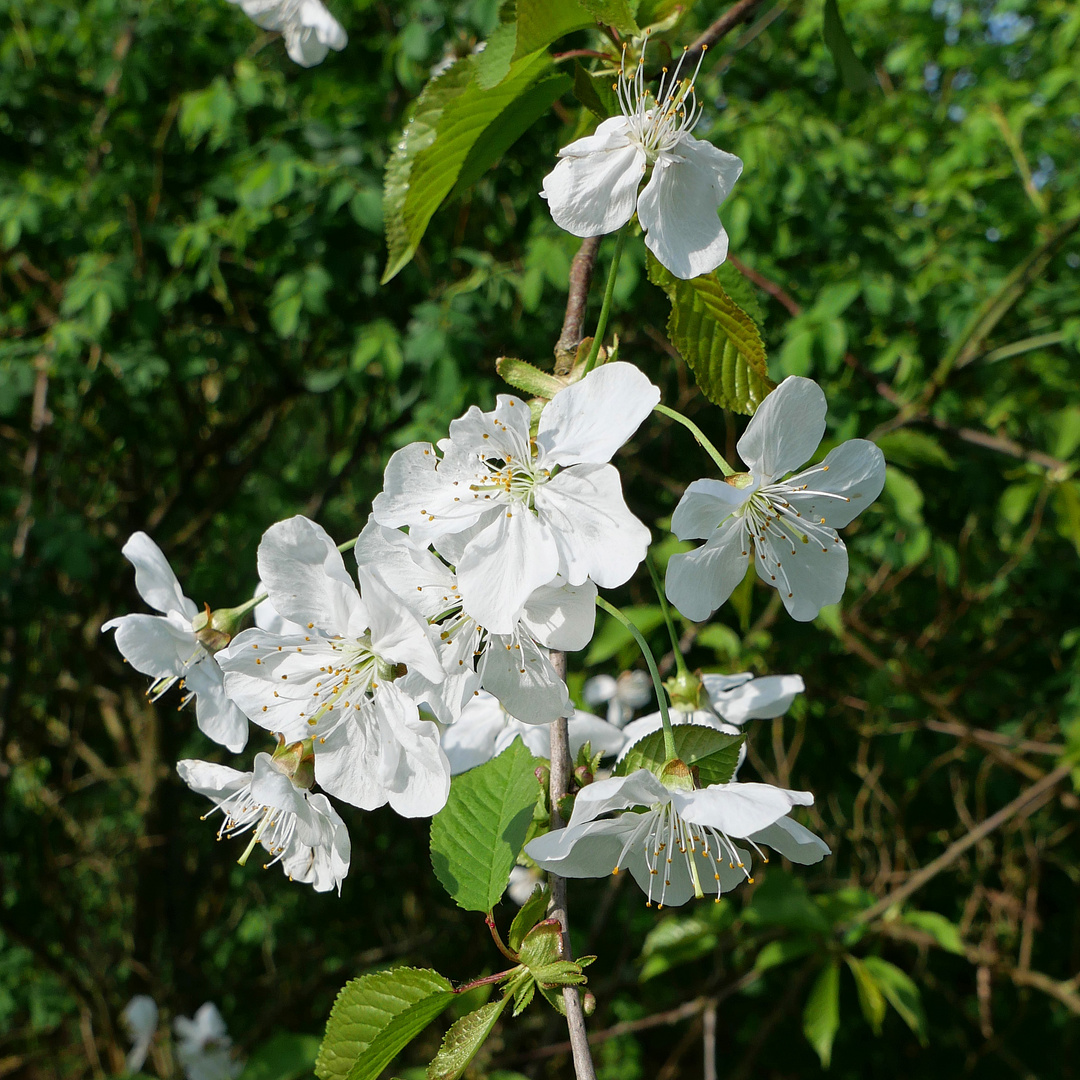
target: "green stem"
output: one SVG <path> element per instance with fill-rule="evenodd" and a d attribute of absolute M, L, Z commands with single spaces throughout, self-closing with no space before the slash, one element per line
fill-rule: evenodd
<path fill-rule="evenodd" d="M 709 455 L 725 477 L 735 475 L 735 471 L 722 456 L 697 425 L 680 413 L 662 404 L 657 404 L 653 410 L 681 424 L 689 430 L 696 440 Z"/>
<path fill-rule="evenodd" d="M 680 675 L 689 675 L 689 671 L 681 651 L 678 635 L 666 600 L 666 596 L 653 561 L 651 555 L 647 553 L 645 561 L 653 584 L 672 645 L 676 667 Z"/>
<path fill-rule="evenodd" d="M 596 605 L 611 615 L 627 628 L 639 646 L 648 666 L 657 698 L 664 732 L 665 754 L 669 760 L 677 756 L 666 696 L 652 651 L 639 630 L 625 614 L 602 597 L 596 596 Z"/>
<path fill-rule="evenodd" d="M 593 368 L 596 362 L 606 329 L 612 303 L 617 272 L 625 241 L 627 226 L 625 226 L 616 233 L 616 244 L 606 284 L 602 307 L 598 320 L 594 338 L 584 368 L 584 374 L 588 374 Z"/>

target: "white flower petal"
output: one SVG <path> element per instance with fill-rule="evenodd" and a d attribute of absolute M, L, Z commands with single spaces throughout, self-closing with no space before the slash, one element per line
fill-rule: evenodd
<path fill-rule="evenodd" d="M 575 710 L 573 715 L 568 719 L 568 738 L 571 757 L 575 758 L 578 752 L 587 741 L 590 745 L 592 754 L 601 753 L 605 756 L 615 756 L 619 754 L 626 741 L 625 733 L 616 726 L 601 718 L 580 710 Z M 549 739 L 549 753 L 543 756 L 550 757 L 550 736 Z"/>
<path fill-rule="evenodd" d="M 190 631 L 182 628 L 167 617 L 137 613 L 118 617 L 104 624 L 102 630 L 116 629 L 115 642 L 120 652 L 138 672 L 158 678 L 170 676 L 184 676 L 188 662 L 204 651 Z"/>
<path fill-rule="evenodd" d="M 201 662 L 190 667 L 185 676 L 187 689 L 196 694 L 195 708 L 197 725 L 210 739 L 235 753 L 242 751 L 248 739 L 248 722 L 246 716 L 226 694 L 224 684 L 223 673 L 213 657 L 207 657 Z"/>
<path fill-rule="evenodd" d="M 715 828 L 734 838 L 744 838 L 763 829 L 785 815 L 796 805 L 812 805 L 814 800 L 812 793 L 782 789 L 768 784 L 735 782 L 687 792 L 672 792 L 671 799 L 682 818 L 687 821 Z"/>
<path fill-rule="evenodd" d="M 608 141 L 609 149 L 589 149 L 580 156 L 570 152 L 574 145 L 566 148 L 555 169 L 543 179 L 541 196 L 547 200 L 553 219 L 560 228 L 580 237 L 596 236 L 614 232 L 628 222 L 634 213 L 638 188 L 646 168 L 646 154 L 640 147 L 614 136 Z"/>
<path fill-rule="evenodd" d="M 646 860 L 643 844 L 635 844 L 627 854 L 625 865 L 642 891 L 660 905 L 661 896 L 663 907 L 679 907 L 695 896 L 694 884 L 686 857 L 677 852 L 670 862 L 660 861 L 657 869 L 662 869 L 664 877 L 653 875 Z M 704 858 L 699 845 L 693 855 L 698 873 L 698 879 L 706 895 L 718 887 L 721 892 L 729 891 L 747 880 L 743 868 L 730 865 L 728 856 L 721 853 L 718 860 Z M 750 863 L 750 857 L 736 848 L 741 863 Z"/>
<path fill-rule="evenodd" d="M 257 559 L 260 578 L 265 583 L 272 606 L 283 618 L 306 627 L 309 623 L 331 635 L 346 633 L 350 624 L 361 612 L 360 595 L 333 540 L 317 523 L 299 515 L 274 524 L 266 531 L 259 546 Z"/>
<path fill-rule="evenodd" d="M 531 415 L 528 403 L 513 395 L 498 395 L 495 409 L 485 413 L 474 405 L 461 417 L 450 422 L 449 428 L 449 441 L 455 454 L 471 454 L 510 461 L 525 462 L 530 459 L 530 435 Z"/>
<path fill-rule="evenodd" d="M 379 772 L 381 756 L 381 733 L 377 724 L 370 722 L 361 722 L 351 718 L 337 725 L 315 746 L 315 776 L 320 786 L 336 798 L 364 810 L 373 810 L 385 804 L 389 796 Z"/>
<path fill-rule="evenodd" d="M 604 814 L 637 806 L 650 806 L 656 803 L 665 803 L 671 800 L 671 794 L 652 773 L 645 768 L 625 776 L 618 776 L 596 781 L 586 787 L 577 795 L 569 826 L 576 826 L 593 821 Z"/>
<path fill-rule="evenodd" d="M 177 771 L 183 781 L 195 792 L 216 802 L 226 798 L 243 788 L 249 782 L 252 772 L 242 772 L 225 765 L 193 759 L 182 759 L 176 764 Z"/>
<path fill-rule="evenodd" d="M 702 676 L 702 681 L 707 693 L 711 696 L 715 694 L 720 694 L 740 686 L 752 680 L 754 676 L 752 672 L 741 672 L 743 673 L 727 674 L 710 673 Z"/>
<path fill-rule="evenodd" d="M 763 581 L 777 589 L 788 612 L 795 621 L 807 622 L 816 618 L 822 608 L 839 602 L 845 589 L 848 571 L 848 558 L 845 545 L 838 539 L 825 549 L 812 539 L 805 543 L 794 542 L 790 547 L 770 539 L 763 544 L 759 541 L 759 549 L 755 564 L 758 575 Z"/>
<path fill-rule="evenodd" d="M 807 377 L 789 376 L 761 403 L 737 444 L 738 454 L 760 480 L 769 482 L 797 469 L 812 456 L 824 435 L 827 406 L 824 394 L 818 385 Z"/>
<path fill-rule="evenodd" d="M 597 589 L 592 580 L 578 586 L 555 584 L 542 586 L 534 591 L 526 602 L 520 624 L 545 648 L 567 651 L 583 650 L 594 634 Z"/>
<path fill-rule="evenodd" d="M 720 689 L 716 682 L 716 676 L 704 675 L 702 680 L 714 708 L 729 724 L 740 725 L 752 719 L 769 719 L 783 715 L 788 709 L 796 696 L 806 689 L 801 675 L 764 676 L 727 690 Z"/>
<path fill-rule="evenodd" d="M 638 200 L 638 218 L 646 233 L 645 244 L 666 268 L 682 280 L 711 272 L 725 260 L 728 250 L 728 238 L 718 216 L 718 209 L 742 171 L 742 161 L 704 141 L 686 135 L 670 153 L 661 153 L 655 164 L 653 174 Z"/>
<path fill-rule="evenodd" d="M 669 560 L 666 575 L 665 589 L 667 597 L 683 616 L 693 621 L 704 621 L 727 600 L 745 576 L 749 552 L 747 546 L 745 522 L 740 518 L 731 518 L 722 525 L 704 545 L 692 552 L 673 554 Z"/>
<path fill-rule="evenodd" d="M 828 845 L 815 834 L 787 816 L 780 818 L 770 826 L 753 834 L 749 839 L 772 848 L 791 861 L 803 865 L 815 864 L 831 853 Z"/>
<path fill-rule="evenodd" d="M 792 490 L 787 497 L 793 508 L 811 521 L 836 529 L 844 527 L 876 499 L 884 487 L 886 471 L 884 456 L 876 445 L 866 440 L 858 439 L 847 441 L 834 448 L 820 464 L 799 475 L 791 477 L 788 483 Z M 843 498 L 820 495 L 815 492 L 833 493 Z M 803 493 L 797 489 L 805 485 L 808 490 Z"/>
<path fill-rule="evenodd" d="M 456 589 L 455 577 L 450 569 L 428 551 L 418 548 L 404 532 L 379 525 L 372 517 L 361 532 L 354 550 L 358 566 L 373 568 L 381 580 L 411 608 L 425 618 L 431 618 L 446 610 L 452 603 L 451 595 Z"/>
<path fill-rule="evenodd" d="M 511 716 L 530 724 L 548 724 L 566 712 L 569 706 L 569 694 L 564 682 L 557 674 L 548 657 L 528 636 L 521 636 L 518 643 L 508 637 L 492 635 L 478 666 L 481 682 L 485 690 L 496 696 Z"/>
<path fill-rule="evenodd" d="M 628 834 L 634 830 L 637 824 L 633 819 L 639 816 L 626 814 L 614 819 L 608 819 L 552 831 L 534 839 L 525 846 L 525 853 L 541 867 L 566 878 L 586 878 L 610 875 L 621 852 Z"/>
<path fill-rule="evenodd" d="M 630 579 L 645 556 L 651 537 L 649 529 L 630 512 L 624 500 L 618 471 L 611 464 L 581 464 L 564 469 L 546 484 L 535 489 L 535 505 L 543 520 L 549 524 L 559 551 L 558 572 L 572 585 L 581 585 L 588 577 L 603 588 L 616 588 Z"/>
<path fill-rule="evenodd" d="M 619 448 L 627 442 L 660 400 L 660 391 L 640 369 L 628 363 L 616 361 L 598 368 L 581 380 L 560 391 L 545 407 L 540 418 L 536 441 L 541 461 L 566 466 L 584 462 L 605 464 Z"/>
<path fill-rule="evenodd" d="M 197 605 L 184 595 L 178 580 L 161 550 L 146 533 L 139 531 L 130 536 L 122 549 L 122 553 L 135 568 L 135 582 L 138 593 L 152 608 L 163 613 L 179 612 L 189 623 L 199 611 Z"/>
<path fill-rule="evenodd" d="M 469 543 L 457 567 L 458 584 L 465 612 L 492 633 L 512 634 L 525 605 L 535 589 L 550 582 L 559 571 L 559 553 L 551 531 L 523 504 L 513 504 L 501 509 L 491 524 Z"/>
<path fill-rule="evenodd" d="M 383 780 L 387 788 L 388 800 L 393 810 L 403 817 L 429 817 L 441 810 L 448 797 L 450 781 L 450 765 L 440 743 L 439 729 L 434 722 L 420 718 L 414 705 L 392 684 L 388 684 L 376 693 L 375 704 L 383 737 L 382 750 Z M 392 771 L 388 768 L 391 762 L 391 752 L 397 748 L 401 750 Z M 391 732 L 398 746 L 391 746 L 388 736 Z"/>
<path fill-rule="evenodd" d="M 306 633 L 306 628 L 298 623 L 293 622 L 282 617 L 267 598 L 263 600 L 255 606 L 253 613 L 255 625 L 259 628 L 271 634 L 286 636 Z M 266 593 L 266 586 L 260 580 L 253 596 L 258 596 Z"/>
<path fill-rule="evenodd" d="M 733 511 L 745 504 L 756 489 L 756 484 L 741 489 L 725 482 L 712 479 L 701 479 L 691 483 L 684 492 L 672 516 L 671 530 L 681 540 L 709 538 Z"/>
<path fill-rule="evenodd" d="M 493 695 L 480 691 L 462 712 L 458 720 L 442 733 L 442 744 L 454 775 L 466 771 L 493 758 L 496 740 L 506 726 L 507 715 Z"/>
<path fill-rule="evenodd" d="M 437 536 L 461 531 L 471 526 L 490 508 L 490 504 L 469 497 L 470 472 L 465 470 L 459 458 L 440 462 L 431 444 L 418 442 L 406 446 L 393 454 L 385 469 L 383 490 L 373 501 L 372 516 L 379 524 L 393 528 L 409 526 L 411 540 L 420 545 Z"/>
<path fill-rule="evenodd" d="M 445 672 L 428 634 L 428 627 L 380 580 L 366 567 L 359 573 L 372 649 L 382 659 L 393 664 L 402 663 L 410 670 L 416 670 L 432 683 L 437 684 L 445 678 Z"/>

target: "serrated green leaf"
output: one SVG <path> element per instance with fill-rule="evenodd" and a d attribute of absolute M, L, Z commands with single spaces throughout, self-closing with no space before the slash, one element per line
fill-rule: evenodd
<path fill-rule="evenodd" d="M 927 1045 L 926 1020 L 918 987 L 904 971 L 879 957 L 869 955 L 862 962 L 882 993 L 923 1045 Z"/>
<path fill-rule="evenodd" d="M 822 969 L 811 990 L 803 1012 L 803 1032 L 818 1055 L 823 1068 L 827 1069 L 830 1065 L 832 1048 L 836 1033 L 839 1027 L 839 963 L 834 957 Z"/>
<path fill-rule="evenodd" d="M 427 1069 L 428 1080 L 458 1080 L 483 1044 L 508 1003 L 509 997 L 502 997 L 457 1020 L 446 1033 L 439 1051 Z"/>
<path fill-rule="evenodd" d="M 718 279 L 725 291 L 754 322 L 760 329 L 764 322 L 765 313 L 755 285 L 748 279 L 729 261 L 725 261 L 715 271 Z"/>
<path fill-rule="evenodd" d="M 512 922 L 508 936 L 508 945 L 511 951 L 517 954 L 526 935 L 545 915 L 549 898 L 549 892 L 544 888 L 537 888 L 517 913 Z"/>
<path fill-rule="evenodd" d="M 765 348 L 756 324 L 725 291 L 715 271 L 688 281 L 675 278 L 650 253 L 647 262 L 649 280 L 663 288 L 672 303 L 667 335 L 690 367 L 701 390 L 710 401 L 724 408 L 750 415 L 774 386 L 769 379 Z"/>
<path fill-rule="evenodd" d="M 520 952 L 521 961 L 531 970 L 543 967 L 562 960 L 562 934 L 560 924 L 554 920 L 545 920 L 535 926 L 525 935 Z"/>
<path fill-rule="evenodd" d="M 930 934 L 941 948 L 957 955 L 964 955 L 964 947 L 959 927 L 938 912 L 915 910 L 904 912 L 900 919 L 905 923 Z"/>
<path fill-rule="evenodd" d="M 402 967 L 366 975 L 347 983 L 335 1001 L 315 1066 L 315 1073 L 319 1080 L 375 1080 L 406 1044 L 442 1012 L 454 995 L 449 981 L 433 970 Z"/>
<path fill-rule="evenodd" d="M 826 45 L 832 55 L 845 88 L 854 93 L 864 93 L 872 87 L 873 82 L 855 53 L 848 35 L 842 22 L 836 0 L 826 0 L 824 8 L 823 29 L 823 37 Z"/>
<path fill-rule="evenodd" d="M 459 906 L 467 910 L 489 912 L 502 896 L 511 870 L 524 842 L 537 795 L 536 761 L 520 739 L 516 739 L 502 754 L 490 761 L 453 778 L 447 804 L 431 821 L 431 857 L 436 876 Z"/>
<path fill-rule="evenodd" d="M 673 728 L 677 756 L 688 765 L 698 767 L 701 786 L 729 782 L 738 764 L 739 750 L 745 736 L 729 734 L 696 724 L 677 724 Z M 662 731 L 656 731 L 646 736 L 631 747 L 615 770 L 618 775 L 626 775 L 643 768 L 655 771 L 667 760 Z"/>
<path fill-rule="evenodd" d="M 581 0 L 581 4 L 597 21 L 614 28 L 622 34 L 639 34 L 639 28 L 631 9 L 631 4 L 626 0 Z"/>
<path fill-rule="evenodd" d="M 478 143 L 483 143 L 490 126 L 551 68 L 551 60 L 545 53 L 535 52 L 512 63 L 506 78 L 495 89 L 485 90 L 476 82 L 476 68 L 467 58 L 456 61 L 446 72 L 429 82 L 415 104 L 385 172 L 383 201 L 389 260 L 382 281 L 389 281 L 410 261 L 434 213 L 454 188 L 465 164 L 478 175 L 506 149 L 509 128 L 499 128 L 492 134 L 492 144 L 498 152 L 484 163 L 484 151 L 472 154 Z M 562 77 L 569 86 L 569 76 Z"/>
<path fill-rule="evenodd" d="M 876 1036 L 880 1034 L 887 1006 L 885 999 L 873 976 L 860 959 L 848 953 L 845 959 L 854 977 L 861 1009 L 865 1018 Z"/>

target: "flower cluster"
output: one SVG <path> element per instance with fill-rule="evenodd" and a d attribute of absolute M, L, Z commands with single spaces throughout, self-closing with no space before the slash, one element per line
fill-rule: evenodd
<path fill-rule="evenodd" d="M 622 586 L 636 571 L 650 543 L 650 530 L 628 510 L 613 457 L 658 403 L 661 393 L 636 367 L 615 360 L 570 383 L 544 405 L 503 394 L 491 412 L 470 408 L 437 446 L 415 442 L 392 455 L 370 519 L 354 542 L 355 577 L 329 533 L 305 516 L 290 517 L 267 528 L 256 554 L 260 586 L 249 603 L 234 609 L 198 612 L 153 541 L 137 532 L 123 548 L 136 570 L 136 588 L 161 615 L 129 614 L 106 623 L 131 665 L 153 678 L 153 700 L 178 683 L 206 735 L 236 752 L 245 747 L 248 720 L 278 738 L 274 752 L 256 754 L 248 771 L 192 758 L 178 762 L 179 777 L 220 811 L 218 837 L 247 837 L 241 864 L 259 847 L 292 880 L 339 892 L 350 863 L 350 837 L 330 797 L 366 811 L 385 805 L 406 817 L 433 816 L 447 801 L 452 775 L 480 765 L 520 738 L 537 757 L 551 756 L 550 724 L 565 716 L 572 753 L 590 747 L 569 828 L 532 840 L 526 854 L 540 866 L 570 877 L 628 868 L 653 902 L 676 905 L 703 892 L 706 870 L 718 893 L 749 874 L 749 852 L 768 844 L 796 861 L 816 861 L 828 849 L 786 815 L 813 796 L 735 780 L 701 789 L 677 757 L 656 770 L 605 779 L 593 773 L 601 757 L 616 758 L 661 727 L 660 713 L 630 719 L 652 696 L 640 673 L 599 677 L 585 687 L 590 703 L 608 703 L 608 720 L 577 710 L 549 652 L 584 649 L 593 635 L 598 588 Z M 744 564 L 728 568 L 733 543 L 744 560 L 756 549 L 758 573 L 782 588 L 791 615 L 804 620 L 838 597 L 847 573 L 843 546 L 833 530 L 849 521 L 881 488 L 880 454 L 870 443 L 845 442 L 820 465 L 786 481 L 777 479 L 812 453 L 824 429 L 824 396 L 807 379 L 789 379 L 765 401 L 738 445 L 752 471 L 732 484 L 700 480 L 689 487 L 673 518 L 678 536 L 711 536 L 704 548 L 670 559 L 666 592 L 688 618 L 702 618 L 727 597 Z M 674 720 L 736 733 L 747 720 L 780 716 L 804 687 L 799 676 L 691 675 L 683 670 L 671 691 Z M 240 631 L 240 619 L 254 608 L 255 626 Z"/>

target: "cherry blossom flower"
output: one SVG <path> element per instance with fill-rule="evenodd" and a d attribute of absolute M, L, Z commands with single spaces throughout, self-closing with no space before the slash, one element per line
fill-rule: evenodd
<path fill-rule="evenodd" d="M 418 549 L 403 532 L 382 526 L 372 519 L 361 533 L 355 549 L 358 562 L 377 566 L 383 581 L 422 617 L 438 621 L 438 646 L 446 677 L 439 685 L 431 684 L 420 671 L 409 671 L 401 685 L 429 706 L 443 724 L 454 723 L 480 686 L 496 695 L 512 714 L 529 723 L 546 724 L 567 713 L 570 704 L 567 688 L 549 660 L 548 649 L 575 651 L 585 648 L 592 636 L 595 622 L 596 585 L 567 586 L 558 579 L 533 591 L 510 634 L 492 634 L 464 612 L 456 575 L 429 551 Z M 460 537 L 445 537 L 444 551 L 454 548 Z"/>
<path fill-rule="evenodd" d="M 616 361 L 603 366 L 558 393 L 544 408 L 535 439 L 530 438 L 530 407 L 518 397 L 500 394 L 496 409 L 486 413 L 475 407 L 450 424 L 449 438 L 440 441 L 441 459 L 430 444 L 414 443 L 396 452 L 387 465 L 383 491 L 373 502 L 373 518 L 387 527 L 407 526 L 414 544 L 443 551 L 449 537 L 460 537 L 452 557 L 464 611 L 492 634 L 512 634 L 533 591 L 560 576 L 568 586 L 581 586 L 588 580 L 609 589 L 627 582 L 645 556 L 650 532 L 625 506 L 618 471 L 608 462 L 659 401 L 659 391 L 637 367 Z"/>
<path fill-rule="evenodd" d="M 752 719 L 771 719 L 782 715 L 787 711 L 795 697 L 806 688 L 800 675 L 781 675 L 756 678 L 750 672 L 731 675 L 705 674 L 701 676 L 702 688 L 707 700 L 707 707 L 686 707 L 676 700 L 672 702 L 669 715 L 673 725 L 689 723 L 709 727 L 728 734 L 739 734 L 743 724 Z M 627 740 L 623 753 L 646 736 L 662 728 L 661 714 L 656 712 L 633 721 L 622 730 Z M 746 755 L 745 742 L 741 747 L 736 774 Z"/>
<path fill-rule="evenodd" d="M 290 59 L 302 67 L 312 67 L 322 62 L 331 48 L 339 52 L 346 46 L 348 39 L 345 31 L 320 0 L 228 0 L 237 5 L 261 28 L 282 33 Z"/>
<path fill-rule="evenodd" d="M 669 560 L 666 584 L 668 598 L 688 620 L 703 621 L 725 602 L 742 579 L 751 556 L 760 579 L 777 589 L 789 614 L 799 622 L 814 620 L 821 608 L 839 601 L 844 591 L 848 569 L 847 550 L 835 531 L 847 525 L 881 493 L 886 475 L 883 454 L 873 443 L 856 438 L 834 448 L 821 463 L 781 480 L 811 457 L 825 432 L 826 401 L 823 392 L 812 380 L 792 376 L 766 397 L 738 442 L 738 452 L 752 471 L 726 480 L 701 479 L 689 484 L 672 517 L 672 531 L 681 539 L 707 539 L 696 551 L 676 554 Z"/>
<path fill-rule="evenodd" d="M 544 877 L 543 873 L 536 868 L 517 865 L 511 869 L 505 894 L 516 904 L 520 907 L 530 899 L 538 885 L 542 884 Z"/>
<path fill-rule="evenodd" d="M 248 724 L 242 712 L 226 696 L 222 675 L 213 651 L 222 636 L 206 631 L 207 617 L 200 613 L 194 602 L 184 595 L 175 574 L 158 546 L 143 532 L 133 533 L 121 551 L 136 569 L 135 586 L 141 597 L 163 615 L 131 614 L 115 618 L 103 624 L 102 631 L 114 629 L 117 648 L 136 670 L 156 680 L 147 693 L 154 702 L 176 683 L 185 693 L 180 707 L 195 699 L 197 725 L 211 739 L 238 753 L 247 742 Z"/>
<path fill-rule="evenodd" d="M 242 632 L 219 657 L 229 695 L 254 722 L 292 742 L 314 737 L 315 777 L 326 792 L 365 810 L 388 803 L 402 816 L 429 816 L 444 806 L 449 786 L 449 765 L 441 749 L 436 724 L 420 718 L 416 700 L 400 686 L 403 672 L 416 670 L 434 685 L 446 677 L 425 623 L 367 568 L 360 568 L 361 591 L 357 590 L 332 539 L 315 523 L 299 515 L 276 524 L 265 533 L 258 551 L 258 569 L 277 614 L 307 629 L 303 634 L 280 636 L 255 628 Z"/>
<path fill-rule="evenodd" d="M 649 703 L 653 695 L 653 687 L 651 679 L 647 672 L 637 669 L 622 672 L 617 678 L 607 674 L 600 674 L 587 680 L 582 689 L 582 695 L 586 704 L 593 706 L 608 703 L 606 720 L 617 727 L 623 728 L 631 721 L 634 712 Z"/>
<path fill-rule="evenodd" d="M 120 1015 L 120 1019 L 133 1046 L 124 1060 L 128 1073 L 138 1073 L 145 1062 L 157 1028 L 159 1011 L 154 999 L 147 995 L 136 995 L 128 1003 Z"/>
<path fill-rule="evenodd" d="M 537 757 L 550 758 L 550 726 L 526 723 L 512 717 L 493 695 L 481 691 L 465 708 L 457 722 L 443 732 L 443 747 L 450 762 L 452 775 L 466 771 L 499 755 L 517 738 L 521 738 L 529 750 Z M 581 710 L 574 710 L 568 721 L 568 734 L 571 757 L 588 741 L 594 754 L 615 755 L 622 749 L 625 741 L 623 733 L 603 719 Z"/>
<path fill-rule="evenodd" d="M 830 851 L 818 837 L 786 816 L 794 806 L 814 803 L 810 792 L 792 791 L 758 783 L 731 783 L 690 790 L 689 771 L 678 762 L 685 774 L 678 789 L 667 786 L 646 769 L 594 782 L 578 793 L 567 828 L 550 832 L 527 843 L 525 853 L 541 867 L 564 877 L 600 877 L 627 869 L 647 897 L 647 904 L 678 906 L 715 888 L 716 898 L 750 876 L 751 857 L 746 848 L 760 852 L 760 843 L 774 848 L 796 863 L 815 863 Z M 644 812 L 624 812 L 641 807 Z"/>
<path fill-rule="evenodd" d="M 255 757 L 253 771 L 244 773 L 224 765 L 189 759 L 178 762 L 177 769 L 185 784 L 211 800 L 223 816 L 217 837 L 236 836 L 253 830 L 249 844 L 239 861 L 243 865 L 256 845 L 260 844 L 272 856 L 265 868 L 279 862 L 290 880 L 312 884 L 317 893 L 336 888 L 339 894 L 350 864 L 351 848 L 346 826 L 325 795 L 310 793 L 311 777 L 291 777 L 287 757 L 280 759 L 262 752 Z"/>
<path fill-rule="evenodd" d="M 594 134 L 573 142 L 559 151 L 560 162 L 544 180 L 542 193 L 558 226 L 583 238 L 613 232 L 627 223 L 636 211 L 649 249 L 677 278 L 688 279 L 711 272 L 727 258 L 728 238 L 717 213 L 742 171 L 742 160 L 691 135 L 702 114 L 691 81 L 680 81 L 682 57 L 673 73 L 665 71 L 655 95 L 645 87 L 643 62 L 628 76 L 623 65 L 617 84 L 621 115 L 602 121 Z M 653 173 L 639 195 L 638 188 L 650 165 Z"/>
<path fill-rule="evenodd" d="M 226 1025 L 217 1007 L 211 1002 L 206 1002 L 196 1012 L 193 1018 L 175 1017 L 173 1025 L 177 1040 L 175 1045 L 176 1055 L 187 1080 L 234 1080 L 243 1070 L 243 1062 L 232 1055 L 231 1050 L 232 1041 L 228 1034 Z"/>

